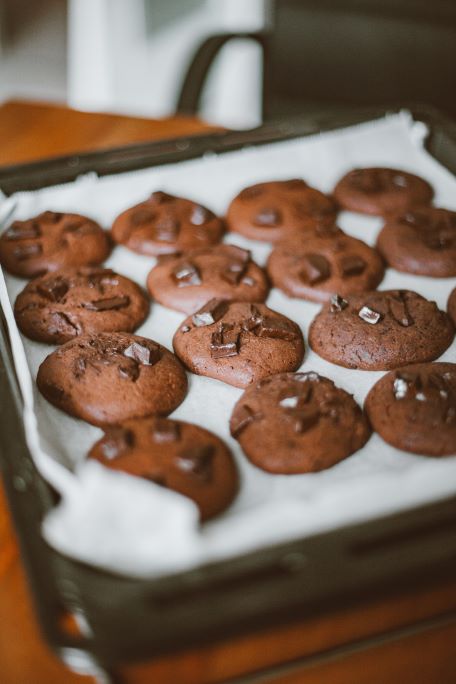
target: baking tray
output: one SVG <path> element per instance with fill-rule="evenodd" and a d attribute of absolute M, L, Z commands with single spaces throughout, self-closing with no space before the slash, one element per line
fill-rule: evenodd
<path fill-rule="evenodd" d="M 70 666 L 98 672 L 112 671 L 116 666 L 199 645 L 233 635 L 274 626 L 395 592 L 403 593 L 431 580 L 433 584 L 456 575 L 456 496 L 400 513 L 282 544 L 189 571 L 151 580 L 131 579 L 104 572 L 68 558 L 49 547 L 39 534 L 42 517 L 56 504 L 56 494 L 36 471 L 25 441 L 21 417 L 22 401 L 15 373 L 5 319 L 0 317 L 0 459 L 7 494 L 41 628 L 49 645 Z M 244 132 L 228 132 L 135 145 L 99 152 L 61 157 L 37 163 L 0 168 L 0 187 L 5 195 L 69 181 L 90 170 L 105 175 L 198 157 L 211 152 L 221 153 L 249 146 L 313 134 L 385 116 L 385 110 L 369 108 L 316 119 L 294 119 Z M 430 126 L 426 148 L 441 163 L 456 175 L 456 123 L 429 107 L 407 107 L 414 117 Z M 61 627 L 67 614 L 77 615 L 80 633 L 73 635 Z"/>

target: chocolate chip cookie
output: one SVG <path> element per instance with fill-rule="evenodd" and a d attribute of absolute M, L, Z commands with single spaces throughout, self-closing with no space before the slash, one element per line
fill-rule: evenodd
<path fill-rule="evenodd" d="M 433 197 L 433 189 L 427 181 L 413 174 L 401 170 L 386 168 L 360 168 L 349 171 L 337 184 L 333 192 L 334 197 L 342 208 L 351 211 L 375 215 L 403 212 L 415 205 L 429 204 Z"/>
<path fill-rule="evenodd" d="M 211 299 L 216 298 L 244 301 L 264 301 L 268 294 L 269 286 L 266 274 L 251 258 L 250 252 L 234 245 L 222 244 L 190 252 L 184 256 L 170 257 L 158 263 L 150 272 L 147 282 L 148 289 L 155 300 L 164 306 L 188 313 L 193 313 Z"/>
<path fill-rule="evenodd" d="M 65 267 L 76 267 L 90 265 L 98 265 L 106 259 L 111 249 L 107 235 L 99 225 L 89 218 L 77 214 L 46 211 L 33 218 L 23 221 L 16 221 L 0 236 L 0 262 L 9 273 L 24 278 L 30 278 Z"/>
<path fill-rule="evenodd" d="M 384 375 L 372 388 L 366 398 L 365 407 L 373 429 L 387 442 L 393 446 L 408 452 L 432 456 L 446 456 L 456 454 L 456 364 L 448 363 L 429 363 L 408 366 Z"/>
<path fill-rule="evenodd" d="M 267 265 L 267 270 L 273 284 L 289 296 L 320 302 L 327 301 L 336 292 L 342 295 L 375 289 L 382 280 L 384 272 L 383 260 L 377 252 L 362 241 L 341 233 L 337 235 L 331 236 L 304 235 L 283 240 L 276 245 L 270 255 Z"/>
<path fill-rule="evenodd" d="M 202 520 L 213 517 L 225 509 L 235 497 L 238 487 L 238 475 L 232 455 L 224 442 L 212 433 L 194 424 L 162 418 L 152 417 L 143 419 L 125 421 L 118 425 L 105 429 L 105 435 L 94 445 L 89 453 L 89 457 L 97 460 L 107 467 L 139 476 L 176 491 L 192 499 L 199 507 Z"/>
<path fill-rule="evenodd" d="M 195 374 L 208 376 L 238 387 L 244 388 L 250 384 L 274 373 L 285 371 L 295 371 L 300 365 L 304 355 L 304 343 L 302 334 L 298 325 L 281 314 L 271 310 L 261 303 L 231 302 L 223 300 L 213 299 L 192 316 L 186 318 L 174 335 L 173 344 L 175 352 L 187 368 Z"/>
<path fill-rule="evenodd" d="M 454 327 L 448 315 L 438 309 L 437 305 L 414 292 L 406 290 L 391 290 L 378 292 L 370 292 L 342 297 L 336 294 L 322 309 L 312 322 L 309 332 L 309 343 L 313 350 L 323 358 L 331 362 L 345 367 L 369 370 L 388 370 L 409 364 L 435 360 L 448 348 L 454 338 Z"/>
<path fill-rule="evenodd" d="M 298 233 L 308 230 L 318 230 L 329 231 L 334 224 L 338 208 L 332 198 L 309 186 L 301 179 L 291 179 L 293 180 L 264 182 L 245 188 L 234 198 L 229 206 L 226 217 L 228 230 L 241 234 L 250 239 L 273 242 L 283 238 L 290 233 Z"/>
<path fill-rule="evenodd" d="M 377 247 L 389 265 L 398 271 L 433 277 L 451 277 L 456 275 L 456 212 L 434 207 L 419 207 L 389 219 L 378 236 Z"/>
<path fill-rule="evenodd" d="M 314 472 L 329 468 L 359 449 L 365 444 L 370 435 L 370 430 L 362 411 L 350 394 L 334 385 L 332 381 L 313 372 L 297 373 L 281 373 L 262 380 L 246 390 L 235 406 L 230 421 L 231 434 L 238 440 L 249 460 L 257 466 L 271 473 L 292 474 Z"/>
<path fill-rule="evenodd" d="M 149 302 L 147 296 L 137 284 L 111 270 L 98 267 L 63 268 L 31 280 L 15 300 L 14 313 L 19 329 L 30 339 L 51 344 L 61 344 L 83 334 L 120 331 L 132 332 L 145 320 L 149 309 Z"/>
<path fill-rule="evenodd" d="M 39 390 L 49 402 L 66 413 L 96 425 L 115 424 L 129 419 L 154 415 L 168 415 L 183 401 L 187 388 L 186 374 L 180 363 L 172 353 L 152 340 L 126 333 L 100 333 L 96 335 L 84 335 L 68 342 L 49 355 L 39 367 L 37 382 Z"/>
<path fill-rule="evenodd" d="M 112 236 L 115 241 L 138 253 L 155 256 L 165 254 L 181 253 L 220 242 L 224 231 L 223 221 L 207 208 L 190 200 L 174 196 L 161 191 L 157 191 L 152 193 L 147 200 L 124 211 L 115 220 L 112 227 Z"/>

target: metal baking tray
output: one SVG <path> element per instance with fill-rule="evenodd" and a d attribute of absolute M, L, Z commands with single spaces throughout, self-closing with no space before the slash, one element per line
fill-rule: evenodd
<path fill-rule="evenodd" d="M 21 396 L 15 374 L 4 316 L 0 316 L 0 458 L 8 500 L 15 523 L 41 629 L 49 645 L 70 666 L 105 672 L 115 670 L 116 666 L 199 645 L 225 637 L 286 623 L 371 598 L 409 591 L 431 579 L 433 583 L 456 575 L 456 496 L 408 511 L 279 545 L 186 572 L 151 580 L 131 579 L 104 572 L 61 555 L 46 544 L 40 534 L 40 520 L 56 504 L 56 494 L 37 472 L 26 445 L 21 418 Z M 57 158 L 36 163 L 0 168 L 0 187 L 5 194 L 67 182 L 90 170 L 102 175 L 117 173 L 201 156 L 208 152 L 221 153 L 253 145 L 313 134 L 384 116 L 386 112 L 377 108 L 311 119 L 295 119 L 244 132 L 228 132 L 134 145 L 98 152 Z M 429 107 L 409 107 L 414 117 L 429 125 L 428 151 L 456 175 L 456 123 Z M 69 613 L 77 615 L 83 632 L 73 636 L 62 629 L 62 616 Z"/>

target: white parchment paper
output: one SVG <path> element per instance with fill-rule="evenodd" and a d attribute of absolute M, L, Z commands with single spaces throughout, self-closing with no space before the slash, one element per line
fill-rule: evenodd
<path fill-rule="evenodd" d="M 0 298 L 9 327 L 24 403 L 24 416 L 28 445 L 40 471 L 62 494 L 62 502 L 44 521 L 43 532 L 48 542 L 64 553 L 111 571 L 138 576 L 150 576 L 174 572 L 276 543 L 432 501 L 456 492 L 456 457 L 433 459 L 407 454 L 388 446 L 375 433 L 363 449 L 331 469 L 320 473 L 289 476 L 270 475 L 252 466 L 229 434 L 228 421 L 241 390 L 207 378 L 190 375 L 189 395 L 171 417 L 196 423 L 220 435 L 231 447 L 241 474 L 241 489 L 235 502 L 224 514 L 200 528 L 195 505 L 184 497 L 146 481 L 102 468 L 98 463 L 85 461 L 85 453 L 102 434 L 101 430 L 74 419 L 52 407 L 37 392 L 34 381 L 39 364 L 54 348 L 33 342 L 19 335 L 10 307 L 25 281 L 0 273 Z M 99 179 L 94 173 L 80 178 L 76 182 L 32 192 L 19 193 L 2 202 L 2 214 L 16 202 L 15 218 L 25 219 L 46 209 L 87 214 L 108 228 L 118 213 L 158 189 L 192 198 L 223 214 L 231 198 L 246 185 L 265 180 L 300 177 L 323 191 L 330 191 L 339 177 L 354 166 L 391 166 L 414 172 L 428 179 L 436 189 L 435 204 L 456 210 L 456 179 L 423 149 L 426 127 L 405 112 L 365 124 L 320 135 L 243 150 Z M 302 368 L 319 372 L 352 393 L 360 404 L 381 373 L 348 370 L 326 362 L 308 349 Z M 456 284 L 456 279 L 433 279 L 400 274 L 389 269 L 379 289 L 410 288 L 446 307 L 447 296 Z M 172 335 L 185 316 L 153 303 L 150 316 L 137 332 L 172 349 Z M 143 285 L 154 261 L 117 246 L 105 264 Z M 297 321 L 306 336 L 309 325 L 320 306 L 289 298 L 273 289 L 266 304 Z M 343 212 L 338 223 L 348 233 L 373 245 L 382 220 Z M 264 265 L 271 246 L 230 235 L 224 239 L 251 250 L 257 262 Z M 456 343 L 440 359 L 456 362 Z"/>

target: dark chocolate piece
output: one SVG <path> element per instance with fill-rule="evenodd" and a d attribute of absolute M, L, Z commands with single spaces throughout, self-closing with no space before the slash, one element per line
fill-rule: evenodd
<path fill-rule="evenodd" d="M 177 457 L 176 462 L 179 469 L 186 473 L 192 474 L 204 482 L 209 482 L 212 478 L 212 467 L 215 450 L 212 445 L 206 445 L 202 446 L 196 446 L 184 449 Z"/>
<path fill-rule="evenodd" d="M 216 322 L 221 318 L 222 318 L 229 308 L 229 304 L 225 300 L 213 299 L 208 302 L 192 316 L 192 320 L 195 326 L 199 327 L 211 325 Z"/>
<path fill-rule="evenodd" d="M 331 298 L 330 303 L 330 308 L 331 312 L 339 312 L 346 308 L 348 306 L 348 302 L 338 294 L 334 294 Z"/>
<path fill-rule="evenodd" d="M 280 224 L 282 220 L 281 212 L 276 209 L 272 208 L 262 208 L 256 215 L 254 221 L 255 224 L 265 227 L 274 227 Z"/>
<path fill-rule="evenodd" d="M 307 254 L 302 258 L 303 267 L 300 272 L 299 275 L 304 281 L 312 285 L 323 281 L 329 278 L 331 274 L 330 262 L 323 256 L 319 254 Z"/>
<path fill-rule="evenodd" d="M 127 296 L 118 296 L 120 297 L 115 297 L 97 300 L 89 302 L 82 303 L 82 306 L 86 309 L 92 311 L 96 311 L 117 310 L 125 307 L 130 304 L 130 298 Z"/>
<path fill-rule="evenodd" d="M 224 358 L 237 355 L 239 352 L 240 332 L 235 330 L 233 325 L 232 327 L 222 323 L 219 328 L 219 330 L 213 333 L 211 337 L 211 354 L 212 358 Z"/>
<path fill-rule="evenodd" d="M 363 258 L 357 255 L 348 255 L 341 258 L 340 264 L 343 276 L 347 277 L 360 274 L 364 271 L 366 267 L 366 263 Z"/>
<path fill-rule="evenodd" d="M 153 365 L 159 361 L 161 357 L 159 346 L 152 343 L 148 346 L 146 346 L 137 342 L 133 342 L 123 351 L 123 355 L 132 359 L 142 365 Z"/>
<path fill-rule="evenodd" d="M 157 418 L 155 421 L 151 433 L 153 441 L 157 443 L 164 443 L 175 442 L 180 439 L 180 429 L 179 424 L 175 421 Z"/>
<path fill-rule="evenodd" d="M 57 278 L 54 280 L 48 280 L 41 283 L 37 286 L 37 292 L 42 296 L 51 301 L 56 302 L 60 302 L 67 293 L 69 289 L 69 285 L 67 281 L 61 278 Z"/>
<path fill-rule="evenodd" d="M 101 451 L 103 456 L 108 459 L 111 460 L 118 457 L 130 449 L 134 444 L 134 436 L 132 431 L 121 427 L 114 426 L 106 429 L 104 438 L 100 444 Z"/>
<path fill-rule="evenodd" d="M 188 261 L 178 263 L 172 272 L 172 276 L 178 287 L 195 286 L 201 284 L 201 275 L 196 265 Z"/>

